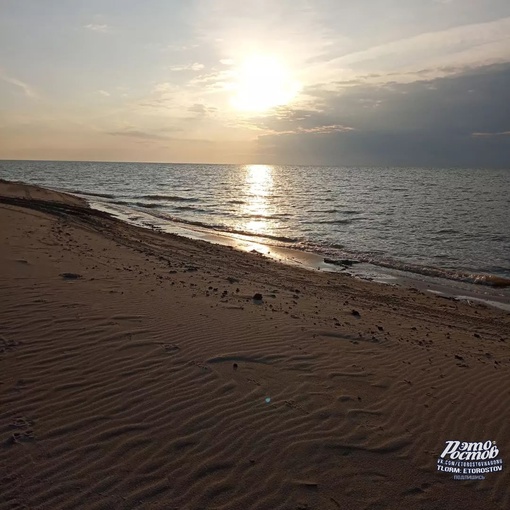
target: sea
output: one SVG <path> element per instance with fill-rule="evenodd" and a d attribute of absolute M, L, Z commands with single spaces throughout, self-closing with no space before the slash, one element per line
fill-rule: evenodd
<path fill-rule="evenodd" d="M 440 293 L 439 284 L 454 285 L 458 296 L 475 288 L 485 301 L 500 296 L 507 302 L 510 295 L 510 169 L 285 166 L 35 161 L 5 161 L 0 161 L 0 178 L 34 184 L 82 196 L 94 207 L 109 212 L 125 221 L 149 228 L 167 231 L 227 244 L 238 241 L 240 247 L 266 247 L 269 253 L 283 249 L 316 255 L 322 263 L 316 269 L 347 270 L 362 278 L 373 279 L 390 283 L 408 278 L 424 283 L 434 292 Z"/>

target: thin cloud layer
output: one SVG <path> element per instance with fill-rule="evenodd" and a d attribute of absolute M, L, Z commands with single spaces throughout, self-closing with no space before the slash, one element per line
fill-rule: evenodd
<path fill-rule="evenodd" d="M 27 98 L 34 99 L 38 96 L 31 86 L 24 82 L 14 77 L 3 74 L 0 69 L 0 80 L 7 84 L 11 85 L 15 87 L 23 93 Z"/>
<path fill-rule="evenodd" d="M 109 26 L 106 24 L 97 24 L 91 23 L 86 25 L 83 27 L 91 31 L 105 33 L 109 31 Z"/>

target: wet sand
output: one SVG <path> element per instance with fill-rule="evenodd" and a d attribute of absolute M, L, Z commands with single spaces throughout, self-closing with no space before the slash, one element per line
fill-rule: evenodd
<path fill-rule="evenodd" d="M 504 463 L 510 455 L 509 395 L 510 375 L 510 315 L 507 311 L 447 299 L 428 293 L 358 280 L 342 273 L 317 272 L 278 263 L 262 255 L 130 226 L 90 208 L 80 199 L 35 187 L 1 182 L 0 187 L 0 508 L 300 509 L 411 509 L 510 508 L 510 470 L 487 474 L 485 480 L 457 481 L 451 473 L 437 472 L 437 460 L 447 441 L 496 441 Z"/>
<path fill-rule="evenodd" d="M 467 301 L 475 301 L 510 312 L 510 280 L 494 275 L 479 273 L 474 274 L 464 270 L 458 270 L 455 279 L 433 275 L 442 271 L 438 268 L 427 268 L 414 265 L 406 270 L 396 269 L 389 264 L 377 265 L 371 263 L 356 261 L 350 266 L 336 263 L 320 254 L 298 249 L 290 243 L 286 246 L 269 244 L 263 239 L 234 233 L 217 231 L 174 221 L 164 221 L 139 211 L 114 209 L 102 202 L 91 200 L 90 204 L 92 208 L 109 213 L 126 222 L 136 226 L 141 226 L 198 240 L 202 240 L 248 252 L 258 252 L 273 260 L 315 271 L 320 270 L 328 272 L 344 272 L 360 279 L 415 289 Z M 476 283 L 472 282 L 476 275 L 480 280 Z M 443 275 L 447 275 L 448 271 L 443 271 Z"/>

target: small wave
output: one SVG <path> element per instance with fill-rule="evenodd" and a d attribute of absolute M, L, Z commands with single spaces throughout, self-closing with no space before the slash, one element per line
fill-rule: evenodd
<path fill-rule="evenodd" d="M 337 219 L 333 220 L 320 220 L 316 221 L 302 222 L 305 224 L 311 224 L 332 225 L 346 225 L 354 223 L 355 219 Z"/>
<path fill-rule="evenodd" d="M 445 228 L 447 229 L 442 229 L 437 231 L 436 233 L 439 234 L 457 234 L 461 232 L 457 231 L 459 230 L 453 229 Z"/>
<path fill-rule="evenodd" d="M 172 195 L 143 195 L 145 196 L 137 197 L 144 200 L 163 201 L 172 201 L 179 202 L 177 201 L 190 202 L 197 202 L 200 200 L 196 198 L 194 198 L 184 197 Z"/>
<path fill-rule="evenodd" d="M 271 215 L 255 214 L 250 214 L 246 215 L 241 216 L 246 219 L 253 219 L 258 220 L 256 219 L 264 220 L 271 219 L 272 217 Z"/>
<path fill-rule="evenodd" d="M 378 266 L 416 274 L 472 284 L 489 286 L 497 288 L 501 288 L 510 287 L 510 278 L 493 274 L 479 273 L 427 266 L 404 262 L 386 257 L 383 251 L 360 252 L 347 249 L 342 245 L 336 244 L 324 245 L 307 242 L 299 242 L 294 247 L 299 250 L 312 252 L 321 254 L 327 258 L 344 259 L 351 259 Z M 500 272 L 502 268 L 495 267 L 494 270 Z"/>
<path fill-rule="evenodd" d="M 339 219 L 335 220 L 329 220 L 317 222 L 317 223 L 321 224 L 342 225 L 347 225 L 353 223 L 353 220 L 351 219 Z"/>
<path fill-rule="evenodd" d="M 246 231 L 231 229 L 227 229 L 226 231 L 231 233 L 243 235 L 250 237 L 254 237 L 264 239 L 268 239 L 284 243 L 297 243 L 299 239 L 285 236 L 279 236 L 268 234 L 259 234 L 254 232 Z"/>
<path fill-rule="evenodd" d="M 160 213 L 153 213 L 154 216 L 164 220 L 202 228 L 212 230 L 251 237 L 261 238 L 286 243 L 295 243 L 299 241 L 299 239 L 285 236 L 279 236 L 268 234 L 261 234 L 249 231 L 233 228 L 220 224 L 213 224 L 205 222 L 193 220 L 189 220 Z"/>
<path fill-rule="evenodd" d="M 379 259 L 367 256 L 362 256 L 357 258 L 359 260 L 383 267 L 428 276 L 440 278 L 467 283 L 481 285 L 485 285 L 498 288 L 510 287 L 510 279 L 494 275 L 479 273 L 473 273 L 462 271 L 445 269 L 427 266 L 423 266 L 385 259 Z"/>
<path fill-rule="evenodd" d="M 309 213 L 320 214 L 338 214 L 351 215 L 362 214 L 362 211 L 358 210 L 354 210 L 334 209 L 329 209 L 325 210 L 312 210 L 308 211 Z"/>
<path fill-rule="evenodd" d="M 495 265 L 497 266 L 492 266 L 488 268 L 490 272 L 490 274 L 493 274 L 501 276 L 505 278 L 510 278 L 510 266 L 504 266 L 506 267 Z M 507 259 L 508 262 L 510 262 L 510 259 Z"/>
<path fill-rule="evenodd" d="M 70 193 L 82 195 L 87 196 L 103 198 L 110 199 L 114 199 L 116 195 L 110 194 L 96 193 L 80 191 L 81 190 L 72 190 L 74 191 L 70 191 Z"/>
<path fill-rule="evenodd" d="M 496 242 L 506 242 L 510 239 L 509 238 L 508 236 L 500 235 L 492 235 L 490 239 L 491 241 Z"/>
<path fill-rule="evenodd" d="M 121 200 L 118 200 L 110 202 L 113 204 L 120 205 L 131 205 L 131 203 L 126 201 Z"/>
<path fill-rule="evenodd" d="M 199 208 L 192 206 L 177 206 L 173 209 L 180 211 L 190 211 L 200 213 L 204 213 L 208 212 L 207 210 L 200 208 Z"/>
<path fill-rule="evenodd" d="M 139 207 L 150 209 L 153 209 L 161 207 L 161 205 L 159 204 L 155 204 L 139 202 L 136 202 L 133 204 Z"/>
<path fill-rule="evenodd" d="M 473 279 L 473 283 L 488 285 L 494 287 L 502 288 L 506 287 L 510 287 L 510 279 L 493 275 L 477 274 L 479 275 L 469 275 Z"/>
<path fill-rule="evenodd" d="M 246 202 L 242 200 L 231 200 L 226 203 L 228 203 L 234 205 L 242 205 L 246 204 Z"/>
<path fill-rule="evenodd" d="M 291 215 L 283 213 L 279 214 L 270 214 L 266 215 L 262 214 L 251 214 L 243 215 L 242 217 L 246 219 L 264 220 L 268 220 L 282 218 L 287 218 L 291 217 Z"/>

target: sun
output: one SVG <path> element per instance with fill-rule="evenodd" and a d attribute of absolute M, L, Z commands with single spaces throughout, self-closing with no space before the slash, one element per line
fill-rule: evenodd
<path fill-rule="evenodd" d="M 235 82 L 233 88 L 232 104 L 237 110 L 252 112 L 263 112 L 275 107 L 285 105 L 292 101 L 300 91 L 300 84 L 293 79 L 290 73 L 276 57 L 269 56 L 255 55 L 244 60 L 235 72 Z"/>

